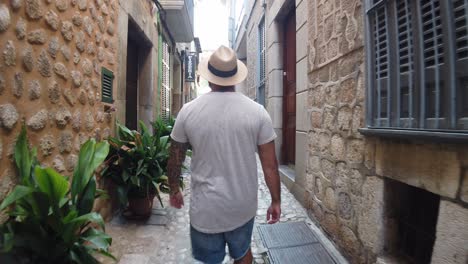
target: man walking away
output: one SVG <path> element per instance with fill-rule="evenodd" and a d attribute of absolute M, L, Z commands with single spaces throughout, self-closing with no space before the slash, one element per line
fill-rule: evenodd
<path fill-rule="evenodd" d="M 255 216 L 257 209 L 257 198 L 258 186 L 256 152 L 258 152 L 264 173 L 266 183 L 270 191 L 272 201 L 267 213 L 267 221 L 271 224 L 278 222 L 281 214 L 280 201 L 280 182 L 274 144 L 275 134 L 270 117 L 264 107 L 240 93 L 235 92 L 234 85 L 242 82 L 247 77 L 247 68 L 236 56 L 235 51 L 221 45 L 210 57 L 199 64 L 199 74 L 209 82 L 212 91 L 184 105 L 177 117 L 171 136 L 170 158 L 168 164 L 169 181 L 171 189 L 170 202 L 173 207 L 180 208 L 184 205 L 183 196 L 179 188 L 179 179 L 188 144 L 192 145 L 190 213 L 192 252 L 195 259 L 208 264 L 221 263 L 225 256 L 225 246 L 228 245 L 230 256 L 234 259 L 236 264 L 251 263 L 253 259 L 250 247 Z"/>

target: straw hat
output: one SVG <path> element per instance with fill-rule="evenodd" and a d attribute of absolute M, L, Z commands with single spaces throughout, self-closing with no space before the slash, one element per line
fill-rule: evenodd
<path fill-rule="evenodd" d="M 202 60 L 199 64 L 198 69 L 199 74 L 205 79 L 210 82 L 222 86 L 230 86 L 238 84 L 242 82 L 247 76 L 248 71 L 244 63 L 237 59 L 236 53 L 231 49 L 225 46 L 221 46 L 207 59 Z"/>

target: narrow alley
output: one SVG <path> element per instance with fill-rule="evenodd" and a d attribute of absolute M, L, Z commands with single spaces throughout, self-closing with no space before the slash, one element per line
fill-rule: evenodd
<path fill-rule="evenodd" d="M 194 263 L 200 263 L 192 258 L 189 231 L 189 217 L 188 213 L 190 190 L 190 173 L 184 173 L 184 179 L 187 187 L 184 191 L 185 206 L 179 210 L 168 206 L 168 198 L 165 194 L 163 201 L 166 207 L 162 209 L 158 202 L 154 204 L 152 215 L 147 221 L 129 221 L 122 217 L 116 217 L 107 225 L 106 230 L 115 240 L 110 250 L 119 260 L 118 264 L 142 264 L 163 263 L 167 264 Z M 293 196 L 286 187 L 281 185 L 282 207 L 281 223 L 305 222 L 314 233 L 331 258 L 329 264 L 348 263 L 336 249 L 333 244 L 310 219 L 305 209 Z M 258 232 L 258 226 L 266 223 L 266 212 L 271 200 L 261 169 L 260 163 L 258 161 L 258 173 L 259 187 L 258 202 L 259 202 L 252 241 L 252 248 L 255 264 L 270 263 L 267 252 Z M 224 264 L 234 263 L 227 253 Z M 113 263 L 107 259 L 106 264 Z"/>
<path fill-rule="evenodd" d="M 468 0 L 0 0 L 0 264 L 192 264 L 196 254 L 206 262 L 219 262 L 224 252 L 219 239 L 232 232 L 230 252 L 235 258 L 250 261 L 249 240 L 255 264 L 468 264 Z M 267 183 L 257 159 L 259 190 L 255 223 L 245 220 L 255 215 L 255 158 L 263 160 Z M 187 169 L 193 157 L 193 183 L 204 182 L 190 189 L 191 175 L 180 168 Z M 200 194 L 195 201 L 189 218 L 190 193 Z M 191 238 L 205 241 L 208 233 L 215 243 L 191 243 Z M 266 224 L 267 208 L 273 224 Z M 175 209 L 184 197 L 184 208 Z M 227 254 L 223 263 L 234 263 Z M 191 225 L 198 235 L 190 236 Z M 184 154 L 187 158 L 185 167 L 181 166 Z"/>

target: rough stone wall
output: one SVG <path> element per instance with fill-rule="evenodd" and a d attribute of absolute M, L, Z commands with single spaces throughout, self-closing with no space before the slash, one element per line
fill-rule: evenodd
<path fill-rule="evenodd" d="M 310 130 L 308 134 L 308 160 L 305 178 L 296 183 L 295 188 L 305 188 L 297 193 L 304 193 L 303 200 L 313 216 L 352 262 L 366 262 L 366 257 L 358 234 L 359 210 L 363 193 L 363 185 L 365 176 L 369 170 L 365 155 L 366 143 L 358 129 L 364 126 L 364 79 L 363 20 L 362 16 L 363 4 L 360 0 L 337 0 L 333 1 L 313 0 L 309 2 L 309 84 L 307 110 L 310 114 Z"/>
<path fill-rule="evenodd" d="M 467 224 L 466 217 L 468 210 L 468 159 L 467 146 L 450 144 L 373 138 L 362 136 L 357 129 L 364 127 L 365 97 L 365 66 L 363 14 L 364 0 L 310 0 L 309 5 L 309 84 L 307 110 L 310 114 L 310 122 L 307 175 L 304 179 L 297 179 L 293 191 L 309 210 L 311 215 L 329 235 L 341 249 L 343 254 L 353 263 L 374 263 L 377 256 L 384 255 L 389 242 L 388 233 L 392 227 L 385 209 L 385 193 L 390 191 L 386 185 L 386 177 L 441 195 L 441 203 L 432 263 L 466 263 L 468 256 L 466 232 L 455 232 Z"/>
<path fill-rule="evenodd" d="M 117 8 L 115 0 L 9 0 L 0 2 L 0 169 L 0 201 L 4 198 L 16 181 L 12 159 L 14 143 L 23 122 L 27 125 L 29 138 L 33 146 L 38 146 L 38 157 L 42 164 L 49 166 L 66 175 L 70 175 L 75 165 L 80 144 L 92 137 L 99 140 L 112 134 L 114 119 L 111 113 L 107 113 L 101 100 L 101 67 L 106 67 L 116 73 L 116 34 Z M 99 201 L 96 205 L 96 210 L 101 210 L 106 217 L 108 213 L 105 202 Z"/>

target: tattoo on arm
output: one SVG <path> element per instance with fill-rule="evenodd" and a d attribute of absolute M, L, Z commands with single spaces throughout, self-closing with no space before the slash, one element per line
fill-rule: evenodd
<path fill-rule="evenodd" d="M 185 159 L 186 153 L 188 147 L 188 143 L 182 143 L 175 141 L 171 138 L 171 144 L 169 152 L 169 158 L 167 168 L 170 188 L 171 190 L 171 194 L 174 194 L 180 191 L 179 182 L 180 180 L 182 164 Z"/>

